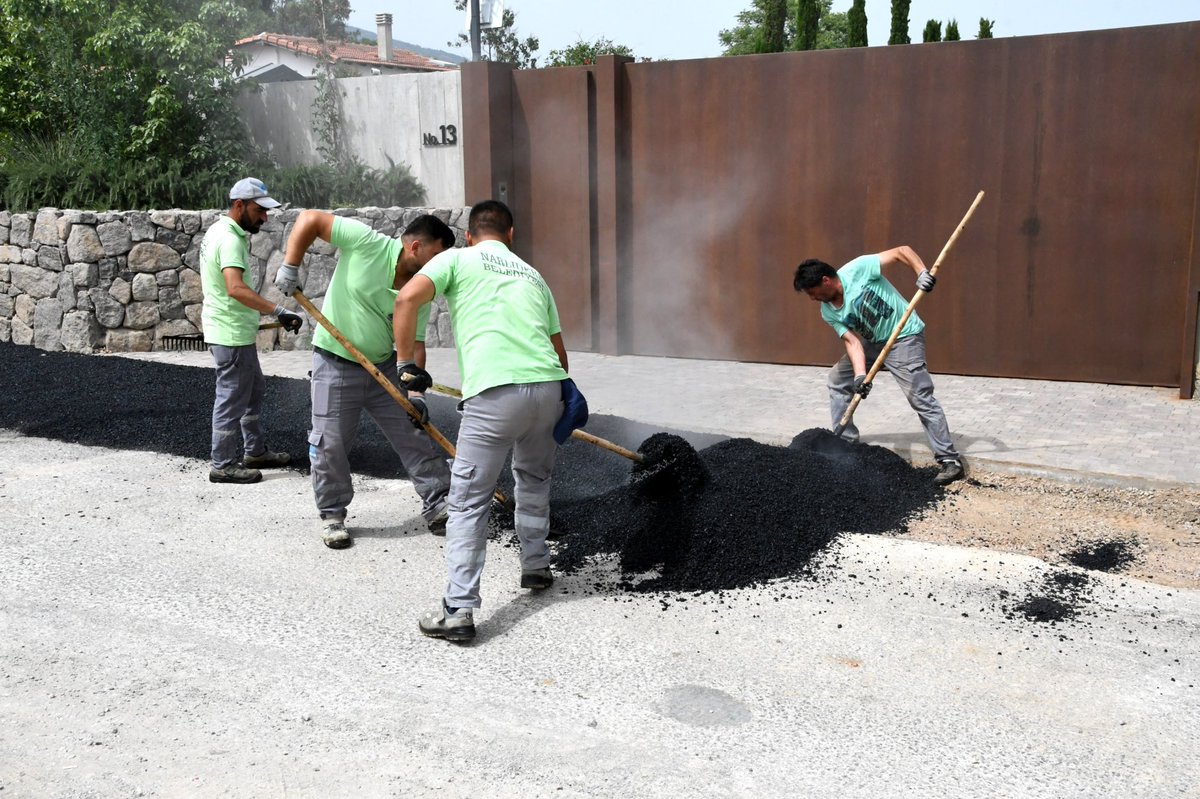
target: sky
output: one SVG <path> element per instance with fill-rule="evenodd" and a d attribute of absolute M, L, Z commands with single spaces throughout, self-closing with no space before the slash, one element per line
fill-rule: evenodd
<path fill-rule="evenodd" d="M 720 56 L 719 31 L 734 26 L 738 13 L 752 6 L 750 0 L 507 0 L 507 6 L 516 13 L 516 30 L 523 37 L 532 35 L 540 38 L 539 59 L 580 40 L 591 41 L 603 37 L 632 49 L 636 56 L 671 60 Z M 909 39 L 919 42 L 927 19 L 957 19 L 963 39 L 974 39 L 981 16 L 994 21 L 994 37 L 1021 36 L 1200 20 L 1200 0 L 911 0 Z M 374 32 L 376 13 L 392 13 L 394 38 L 426 47 L 442 49 L 469 57 L 469 48 L 455 49 L 446 46 L 465 28 L 465 14 L 454 9 L 454 0 L 353 0 L 349 24 Z M 886 45 L 890 27 L 891 0 L 866 0 L 869 44 Z M 852 0 L 834 0 L 833 11 L 848 11 Z"/>

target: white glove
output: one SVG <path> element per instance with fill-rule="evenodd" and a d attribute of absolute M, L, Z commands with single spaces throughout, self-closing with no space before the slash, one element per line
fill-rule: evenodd
<path fill-rule="evenodd" d="M 300 289 L 299 280 L 298 267 L 284 263 L 279 268 L 274 283 L 282 294 L 289 297 L 298 289 Z"/>

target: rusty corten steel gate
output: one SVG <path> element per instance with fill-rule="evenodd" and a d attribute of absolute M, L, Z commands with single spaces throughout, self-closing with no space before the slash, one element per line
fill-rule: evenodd
<path fill-rule="evenodd" d="M 931 265 L 979 189 L 988 194 L 943 267 L 936 292 L 922 303 L 932 370 L 947 373 L 1172 386 L 1191 396 L 1200 278 L 1200 211 L 1200 22 L 1166 26 L 1008 39 L 638 64 L 607 56 L 591 67 L 520 70 L 485 62 L 464 67 L 463 90 L 467 199 L 504 198 L 517 215 L 517 250 L 547 276 L 559 303 L 568 347 L 602 352 L 827 365 L 843 351 L 814 304 L 791 288 L 793 269 L 802 258 L 817 257 L 838 266 L 859 254 L 910 243 Z M 909 296 L 913 277 L 905 270 L 888 276 Z"/>

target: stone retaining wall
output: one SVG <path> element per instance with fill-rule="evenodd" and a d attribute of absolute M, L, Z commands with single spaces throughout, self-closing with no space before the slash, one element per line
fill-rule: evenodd
<path fill-rule="evenodd" d="M 146 351 L 163 348 L 163 336 L 200 334 L 202 298 L 198 253 L 203 234 L 224 211 L 78 211 L 47 208 L 35 213 L 0 212 L 0 340 L 44 349 L 89 353 L 95 351 Z M 295 309 L 295 303 L 280 296 L 272 281 L 283 258 L 283 244 L 300 209 L 277 212 L 250 241 L 250 266 L 245 281 L 267 299 Z M 333 213 L 363 221 L 386 235 L 395 236 L 420 213 L 433 213 L 454 228 L 460 245 L 464 244 L 467 209 L 341 208 Z M 320 240 L 310 250 L 300 273 L 306 294 L 319 308 L 336 264 L 335 250 Z M 298 336 L 276 329 L 259 332 L 259 349 L 311 348 L 312 323 L 309 319 Z M 428 346 L 453 346 L 450 325 L 442 297 L 435 302 L 427 333 Z"/>

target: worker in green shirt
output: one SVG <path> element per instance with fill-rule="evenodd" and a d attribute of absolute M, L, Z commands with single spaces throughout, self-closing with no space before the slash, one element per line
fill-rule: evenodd
<path fill-rule="evenodd" d="M 258 232 L 267 219 L 267 212 L 281 204 L 269 196 L 266 186 L 257 178 L 244 178 L 231 187 L 229 211 L 217 219 L 205 234 L 200 247 L 200 273 L 204 298 L 202 310 L 202 330 L 216 365 L 216 388 L 212 419 L 211 465 L 209 480 L 220 483 L 254 483 L 262 480 L 261 468 L 285 466 L 291 459 L 287 453 L 270 452 L 261 420 L 265 383 L 256 346 L 260 314 L 274 314 L 286 329 L 295 334 L 304 322 L 300 316 L 260 296 L 243 278 L 249 264 L 248 235 Z"/>
<path fill-rule="evenodd" d="M 514 524 L 521 548 L 521 588 L 546 589 L 553 583 L 547 540 L 551 478 L 558 442 L 556 426 L 564 415 L 564 392 L 574 389 L 567 377 L 568 360 L 554 297 L 540 273 L 512 252 L 513 216 L 504 204 L 491 200 L 477 204 L 470 210 L 466 248 L 447 251 L 433 258 L 399 293 L 395 306 L 394 332 L 401 384 L 417 390 L 431 386 L 431 378 L 417 362 L 412 342 L 420 308 L 441 293 L 446 298 L 453 325 L 462 382 L 462 419 L 452 471 L 446 546 L 448 585 L 440 607 L 419 619 L 419 630 L 428 636 L 463 642 L 475 636 L 473 610 L 481 606 L 480 583 L 485 558 L 488 513 L 500 470 L 511 449 L 515 504 Z"/>
<path fill-rule="evenodd" d="M 908 268 L 916 275 L 916 288 L 931 293 L 936 280 L 917 253 L 905 244 L 879 253 L 859 256 L 837 270 L 821 260 L 807 259 L 798 266 L 794 276 L 794 289 L 821 303 L 821 316 L 842 340 L 847 353 L 831 368 L 827 378 L 832 420 L 836 427 L 855 393 L 865 399 L 872 386 L 866 381 L 869 365 L 876 360 L 907 308 L 908 302 L 882 274 L 883 267 L 896 266 Z M 925 429 L 929 445 L 940 467 L 933 482 L 942 485 L 964 478 L 962 459 L 954 445 L 943 408 L 934 396 L 934 385 L 926 364 L 924 323 L 915 311 L 908 317 L 882 367 L 892 374 Z M 841 436 L 855 442 L 860 434 L 852 421 Z"/>
<path fill-rule="evenodd" d="M 308 441 L 313 486 L 324 545 L 338 550 L 353 544 L 345 522 L 353 491 L 349 455 L 363 410 L 374 420 L 394 449 L 423 502 L 422 514 L 434 534 L 444 534 L 450 477 L 445 453 L 328 331 L 321 327 L 313 334 L 312 389 L 312 426 Z M 299 215 L 286 242 L 285 262 L 279 269 L 274 283 L 286 297 L 300 287 L 299 264 L 317 237 L 339 249 L 339 259 L 324 298 L 322 313 L 367 358 L 385 375 L 395 375 L 392 317 L 397 292 L 432 257 L 455 244 L 454 232 L 442 221 L 428 213 L 415 218 L 397 239 L 376 231 L 364 223 L 318 210 L 306 210 Z M 416 326 L 405 356 L 425 363 L 424 341 L 429 307 L 420 308 L 420 324 Z M 407 398 L 427 423 L 428 413 L 423 392 L 407 390 Z"/>

